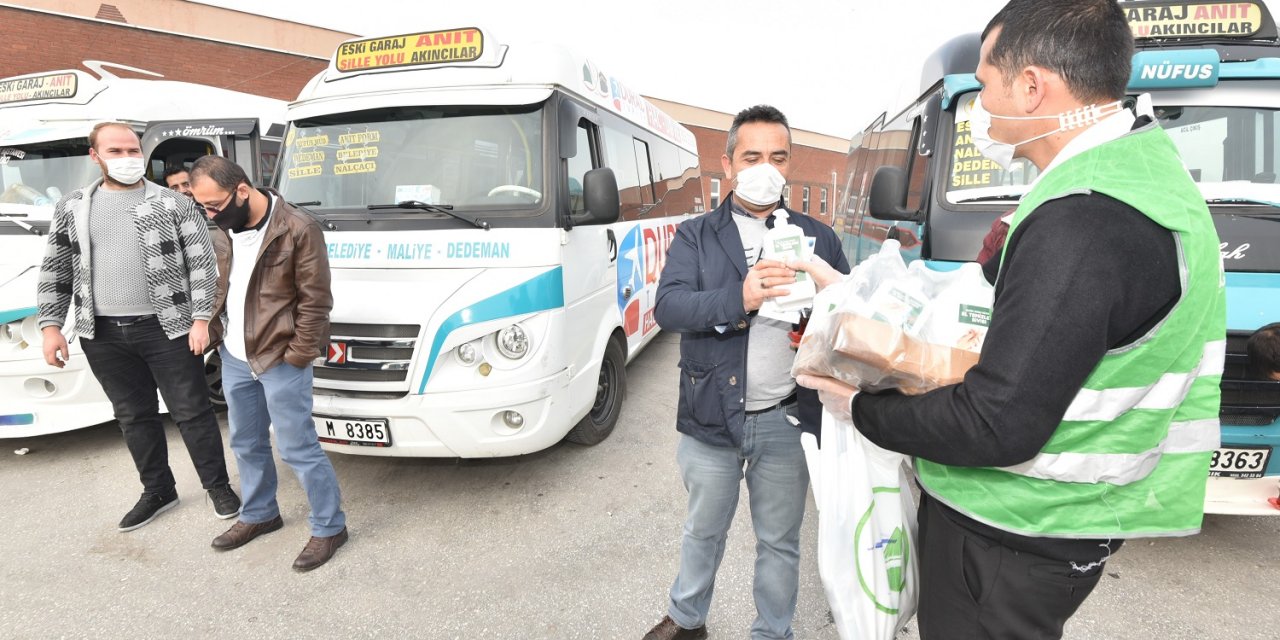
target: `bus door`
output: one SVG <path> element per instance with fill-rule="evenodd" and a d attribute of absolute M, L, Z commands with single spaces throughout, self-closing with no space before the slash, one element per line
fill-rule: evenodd
<path fill-rule="evenodd" d="M 241 166 L 257 185 L 264 184 L 263 162 L 260 157 L 258 125 L 256 119 L 230 119 L 226 120 L 204 120 L 158 121 L 149 123 L 142 137 L 143 156 L 147 158 L 147 174 L 149 178 L 158 181 L 168 166 L 189 166 L 197 159 L 205 155 L 216 154 L 224 156 Z"/>
<path fill-rule="evenodd" d="M 587 220 L 588 210 L 584 189 L 588 173 L 603 166 L 600 129 L 596 116 L 586 108 L 566 99 L 559 104 L 558 131 L 561 167 L 556 187 L 560 203 L 555 207 L 567 231 L 561 231 L 564 302 L 567 314 L 566 325 L 569 331 L 565 343 L 571 354 L 571 363 L 576 367 L 589 367 L 594 359 L 595 338 L 601 323 L 611 316 L 614 301 L 611 295 L 617 276 L 617 238 L 609 223 L 614 220 Z"/>
<path fill-rule="evenodd" d="M 940 108 L 940 95 L 935 93 L 889 121 L 874 134 L 865 137 L 873 160 L 866 165 L 873 168 L 867 200 L 866 214 L 857 218 L 857 257 L 859 261 L 876 252 L 887 238 L 900 242 L 904 259 L 908 261 L 925 257 L 923 236 L 929 201 L 929 189 L 933 182 L 930 174 L 936 142 L 936 125 Z"/>

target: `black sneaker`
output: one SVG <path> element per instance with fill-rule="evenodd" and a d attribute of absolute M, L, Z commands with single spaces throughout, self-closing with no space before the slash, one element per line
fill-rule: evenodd
<path fill-rule="evenodd" d="M 213 503 L 215 514 L 219 519 L 229 519 L 238 516 L 241 512 L 242 503 L 240 499 L 229 485 L 222 485 L 206 491 L 209 498 Z"/>
<path fill-rule="evenodd" d="M 158 494 L 144 492 L 138 502 L 124 517 L 118 525 L 118 530 L 122 532 L 132 531 L 148 524 L 160 514 L 178 505 L 179 499 L 176 493 L 166 496 L 162 496 Z"/>

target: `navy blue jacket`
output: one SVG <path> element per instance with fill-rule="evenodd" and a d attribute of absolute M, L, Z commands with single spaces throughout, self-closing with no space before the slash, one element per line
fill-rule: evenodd
<path fill-rule="evenodd" d="M 731 216 L 732 192 L 715 211 L 681 224 L 668 254 L 657 294 L 655 318 L 661 329 L 681 333 L 679 402 L 677 416 L 677 430 L 713 446 L 740 447 L 743 436 L 749 315 L 743 308 L 742 288 L 748 269 L 740 234 Z M 801 227 L 806 235 L 816 239 L 815 254 L 843 273 L 850 270 L 837 236 L 831 228 L 809 216 L 787 209 L 789 223 Z M 798 389 L 800 428 L 816 434 L 820 426 L 821 406 L 814 391 Z M 717 331 L 716 326 L 728 327 L 724 332 Z"/>

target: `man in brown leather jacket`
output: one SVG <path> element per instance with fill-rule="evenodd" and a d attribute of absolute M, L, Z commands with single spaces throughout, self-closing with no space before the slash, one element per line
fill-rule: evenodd
<path fill-rule="evenodd" d="M 222 377 L 229 413 L 231 450 L 235 453 L 245 505 L 237 523 L 212 541 L 214 549 L 230 550 L 283 526 L 276 498 L 277 481 L 268 428 L 273 425 L 281 458 L 290 465 L 302 484 L 310 504 L 311 538 L 292 566 L 304 572 L 324 564 L 348 538 L 336 474 L 318 442 L 312 418 L 312 362 L 327 344 L 332 301 L 328 260 L 322 230 L 314 220 L 286 203 L 276 191 L 254 188 L 242 168 L 225 158 L 205 155 L 190 170 L 192 194 L 222 231 L 212 233 L 219 275 L 211 344 L 221 339 Z"/>

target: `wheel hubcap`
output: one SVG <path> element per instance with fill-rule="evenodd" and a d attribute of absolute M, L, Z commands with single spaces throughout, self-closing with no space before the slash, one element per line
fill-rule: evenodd
<path fill-rule="evenodd" d="M 610 401 L 617 374 L 613 361 L 606 360 L 602 366 L 597 387 L 597 394 L 592 410 L 592 419 L 598 421 L 609 413 L 612 407 Z"/>

